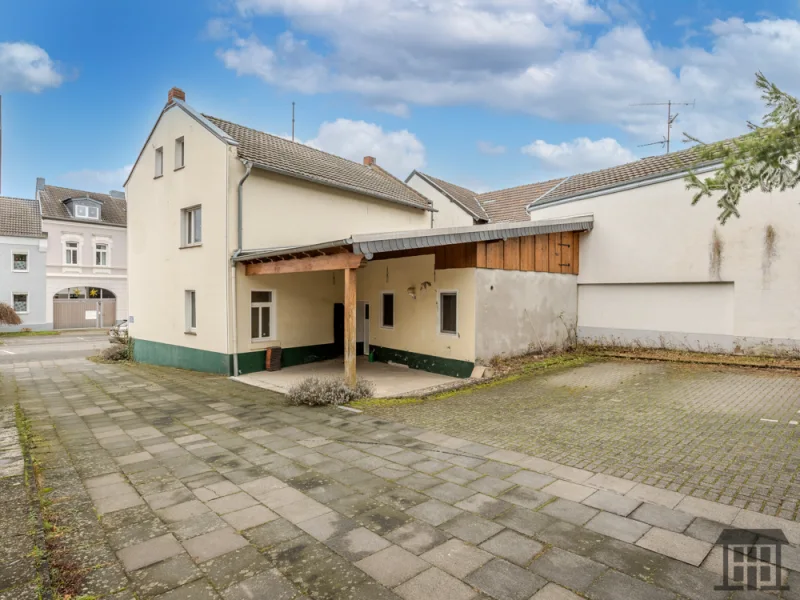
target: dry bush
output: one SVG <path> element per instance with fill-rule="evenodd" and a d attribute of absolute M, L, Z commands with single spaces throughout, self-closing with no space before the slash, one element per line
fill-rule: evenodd
<path fill-rule="evenodd" d="M 100 353 L 100 357 L 104 360 L 109 361 L 119 361 L 130 360 L 128 344 L 112 344 L 110 347 L 106 348 Z"/>
<path fill-rule="evenodd" d="M 290 403 L 296 405 L 320 406 L 327 405 L 339 405 L 370 397 L 374 394 L 374 384 L 364 379 L 358 379 L 355 387 L 351 388 L 341 379 L 334 378 L 322 379 L 315 377 L 310 377 L 291 387 L 287 395 Z"/>
<path fill-rule="evenodd" d="M 0 325 L 18 325 L 22 323 L 22 321 L 15 311 L 13 307 L 8 304 L 4 303 L 0 303 Z"/>

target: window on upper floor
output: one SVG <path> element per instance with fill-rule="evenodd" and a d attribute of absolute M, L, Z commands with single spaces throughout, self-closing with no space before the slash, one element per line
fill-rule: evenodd
<path fill-rule="evenodd" d="M 28 251 L 16 251 L 12 253 L 12 270 L 15 272 L 28 272 Z"/>
<path fill-rule="evenodd" d="M 95 243 L 95 266 L 100 266 L 104 267 L 108 266 L 108 243 Z"/>
<path fill-rule="evenodd" d="M 183 247 L 190 246 L 200 245 L 202 241 L 202 210 L 200 206 L 188 208 L 182 210 L 181 219 L 182 236 L 181 243 Z"/>
<path fill-rule="evenodd" d="M 28 303 L 28 293 L 12 293 L 12 301 L 15 312 L 19 314 L 26 314 L 29 312 Z"/>
<path fill-rule="evenodd" d="M 184 154 L 185 146 L 184 141 L 184 137 L 180 137 L 175 140 L 175 168 L 176 170 L 184 167 L 184 162 L 185 158 Z"/>
<path fill-rule="evenodd" d="M 99 220 L 100 216 L 100 207 L 93 203 L 83 202 L 73 202 L 73 216 L 79 218 Z"/>
<path fill-rule="evenodd" d="M 65 265 L 78 265 L 78 242 L 66 242 L 65 247 Z"/>
<path fill-rule="evenodd" d="M 160 147 L 155 150 L 155 177 L 161 177 L 163 174 L 163 157 L 164 159 L 163 151 L 163 147 Z"/>

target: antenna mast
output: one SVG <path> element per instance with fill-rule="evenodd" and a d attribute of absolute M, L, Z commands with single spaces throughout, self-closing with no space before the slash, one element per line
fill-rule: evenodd
<path fill-rule="evenodd" d="M 0 95 L 0 192 L 2 188 L 2 95 Z"/>
<path fill-rule="evenodd" d="M 295 139 L 295 103 L 293 100 L 292 105 L 292 140 L 294 143 Z"/>
<path fill-rule="evenodd" d="M 671 139 L 671 130 L 674 123 L 679 115 L 679 113 L 672 114 L 672 108 L 675 106 L 690 106 L 694 108 L 695 104 L 695 101 L 690 102 L 673 102 L 670 100 L 665 103 L 645 103 L 633 104 L 630 106 L 665 106 L 668 108 L 667 123 L 667 131 L 666 136 L 659 141 L 641 145 L 638 147 L 643 147 L 657 145 L 666 146 L 666 153 L 670 153 Z"/>

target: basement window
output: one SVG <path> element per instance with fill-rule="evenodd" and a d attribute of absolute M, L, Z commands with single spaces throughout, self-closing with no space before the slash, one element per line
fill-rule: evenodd
<path fill-rule="evenodd" d="M 383 292 L 381 305 L 382 309 L 381 314 L 381 326 L 385 328 L 394 328 L 394 292 Z"/>
<path fill-rule="evenodd" d="M 264 341 L 274 339 L 274 334 L 275 330 L 273 321 L 275 317 L 274 304 L 274 292 L 270 290 L 253 290 L 251 293 L 251 341 Z"/>
<path fill-rule="evenodd" d="M 441 292 L 439 297 L 440 313 L 440 333 L 454 335 L 458 335 L 457 320 L 457 292 Z"/>

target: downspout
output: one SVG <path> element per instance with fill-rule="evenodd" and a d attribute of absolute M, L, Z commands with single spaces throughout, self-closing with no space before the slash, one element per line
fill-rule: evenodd
<path fill-rule="evenodd" d="M 239 182 L 237 190 L 237 248 L 233 255 L 231 262 L 232 295 L 233 313 L 233 364 L 234 376 L 239 376 L 238 347 L 238 315 L 237 292 L 237 266 L 235 260 L 242 252 L 243 236 L 243 185 L 250 175 L 253 165 L 251 162 L 244 162 L 246 169 L 245 174 Z"/>

